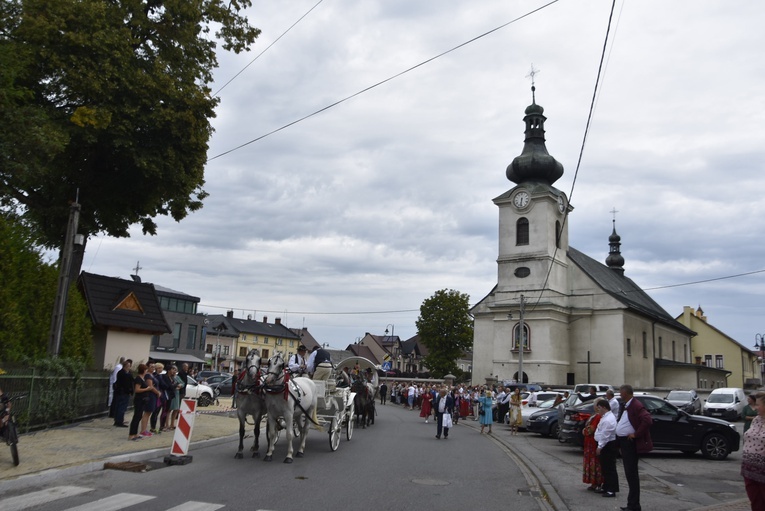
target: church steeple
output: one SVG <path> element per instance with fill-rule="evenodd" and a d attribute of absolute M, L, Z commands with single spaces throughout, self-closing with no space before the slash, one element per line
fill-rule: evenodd
<path fill-rule="evenodd" d="M 615 218 L 613 221 L 613 229 L 612 233 L 609 237 L 609 254 L 606 259 L 606 265 L 611 269 L 622 275 L 624 274 L 624 259 L 620 252 L 620 238 L 615 229 Z"/>
<path fill-rule="evenodd" d="M 544 127 L 545 116 L 543 107 L 535 103 L 535 87 L 533 83 L 533 76 L 535 72 L 532 66 L 532 104 L 526 108 L 524 120 L 526 125 L 524 147 L 521 155 L 517 156 L 507 168 L 506 175 L 509 180 L 517 184 L 529 181 L 545 183 L 551 185 L 563 175 L 563 165 L 549 154 L 545 146 Z"/>

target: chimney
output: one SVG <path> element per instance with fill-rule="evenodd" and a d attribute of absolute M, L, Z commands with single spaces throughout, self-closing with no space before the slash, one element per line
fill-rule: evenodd
<path fill-rule="evenodd" d="M 267 316 L 263 316 L 263 323 L 267 323 L 268 318 Z"/>
<path fill-rule="evenodd" d="M 230 311 L 227 311 L 226 317 L 230 319 L 233 319 L 234 311 L 232 310 L 228 310 Z"/>
<path fill-rule="evenodd" d="M 277 325 L 281 325 L 281 319 L 282 318 L 278 317 L 276 318 L 275 319 L 275 324 Z"/>

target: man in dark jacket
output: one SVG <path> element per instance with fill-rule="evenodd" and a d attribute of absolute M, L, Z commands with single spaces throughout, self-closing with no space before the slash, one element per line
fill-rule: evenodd
<path fill-rule="evenodd" d="M 114 400 L 115 404 L 114 415 L 114 426 L 119 427 L 129 427 L 124 422 L 124 416 L 128 406 L 130 397 L 133 393 L 133 377 L 131 373 L 132 363 L 132 359 L 127 359 L 124 363 L 122 369 L 117 373 L 116 380 L 113 386 L 114 390 Z"/>
<path fill-rule="evenodd" d="M 649 452 L 654 448 L 650 434 L 650 428 L 652 421 L 650 414 L 639 400 L 633 398 L 633 386 L 624 384 L 620 387 L 619 392 L 622 401 L 617 421 L 616 434 L 622 456 L 625 474 L 629 487 L 627 506 L 621 507 L 621 511 L 641 511 L 640 498 L 640 485 L 638 469 L 638 455 Z"/>
<path fill-rule="evenodd" d="M 443 430 L 444 439 L 448 438 L 449 431 L 449 427 L 443 427 L 444 416 L 448 414 L 449 418 L 453 414 L 454 408 L 454 398 L 449 394 L 447 394 L 447 388 L 442 387 L 437 396 L 433 405 L 437 420 L 437 433 L 436 438 L 440 439 Z"/>

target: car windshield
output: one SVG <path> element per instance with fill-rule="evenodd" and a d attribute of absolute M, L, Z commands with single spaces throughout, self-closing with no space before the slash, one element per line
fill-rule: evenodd
<path fill-rule="evenodd" d="M 691 398 L 691 393 L 682 391 L 671 391 L 666 399 L 672 400 L 683 401 L 689 401 Z"/>
<path fill-rule="evenodd" d="M 734 403 L 734 398 L 733 394 L 716 394 L 712 393 L 707 400 L 708 403 Z"/>
<path fill-rule="evenodd" d="M 537 407 L 540 408 L 551 408 L 553 405 L 555 401 L 553 398 L 552 400 L 548 400 L 537 404 Z"/>

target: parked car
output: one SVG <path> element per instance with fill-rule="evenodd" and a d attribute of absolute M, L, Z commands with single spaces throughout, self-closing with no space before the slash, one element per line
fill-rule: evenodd
<path fill-rule="evenodd" d="M 221 371 L 208 370 L 205 370 L 198 372 L 196 376 L 196 380 L 200 382 L 205 382 L 209 378 L 213 376 L 225 374 L 227 374 Z"/>
<path fill-rule="evenodd" d="M 556 408 L 548 407 L 542 409 L 537 408 L 528 419 L 526 429 L 528 432 L 537 433 L 546 437 L 550 436 L 556 438 L 558 437 L 559 424 L 557 407 Z"/>
<path fill-rule="evenodd" d="M 740 435 L 734 425 L 720 419 L 688 414 L 659 397 L 647 394 L 635 394 L 634 398 L 639 400 L 649 412 L 653 420 L 650 431 L 655 450 L 679 450 L 690 455 L 700 450 L 704 457 L 714 460 L 723 460 L 732 452 L 740 450 Z M 588 402 L 567 410 L 560 428 L 560 440 L 582 446 L 582 430 L 586 421 L 593 413 L 594 403 Z"/>
<path fill-rule="evenodd" d="M 514 383 L 505 381 L 503 384 L 507 389 L 509 388 L 511 392 L 515 390 L 515 388 L 520 388 L 522 392 L 528 392 L 537 391 L 537 392 L 542 390 L 542 385 L 533 383 L 532 384 L 518 383 Z"/>
<path fill-rule="evenodd" d="M 604 393 L 608 390 L 613 390 L 616 394 L 617 392 L 612 385 L 605 384 L 591 383 L 586 383 L 584 384 L 579 384 L 575 385 L 573 392 L 575 394 L 580 393 L 584 395 L 589 394 L 590 388 L 592 386 L 596 387 L 596 392 L 600 393 Z"/>
<path fill-rule="evenodd" d="M 234 379 L 233 375 L 221 374 L 223 375 L 216 375 L 209 377 L 205 383 L 211 387 L 216 396 L 221 395 L 231 395 L 233 392 L 233 383 Z"/>
<path fill-rule="evenodd" d="M 531 416 L 536 413 L 541 409 L 551 409 L 555 401 L 553 399 L 542 402 L 538 402 L 537 407 L 527 406 L 523 406 L 521 410 L 522 420 L 521 429 L 528 429 L 528 424 Z"/>
<path fill-rule="evenodd" d="M 706 416 L 723 418 L 729 420 L 736 420 L 742 417 L 743 410 L 747 403 L 747 399 L 742 388 L 717 388 L 712 391 L 706 401 L 703 407 L 703 414 Z"/>
<path fill-rule="evenodd" d="M 552 391 L 545 391 L 541 392 L 536 392 L 536 405 L 529 405 L 538 407 L 542 403 L 549 400 L 554 400 L 558 395 L 562 396 L 563 394 L 558 392 Z"/>
<path fill-rule="evenodd" d="M 669 393 L 665 399 L 670 403 L 682 410 L 692 415 L 700 415 L 702 407 L 700 398 L 699 397 L 695 390 L 674 390 L 669 392 Z"/>
<path fill-rule="evenodd" d="M 212 404 L 215 396 L 213 389 L 204 383 L 197 382 L 193 377 L 189 376 L 187 381 L 185 398 L 195 398 L 200 406 L 208 406 Z"/>

